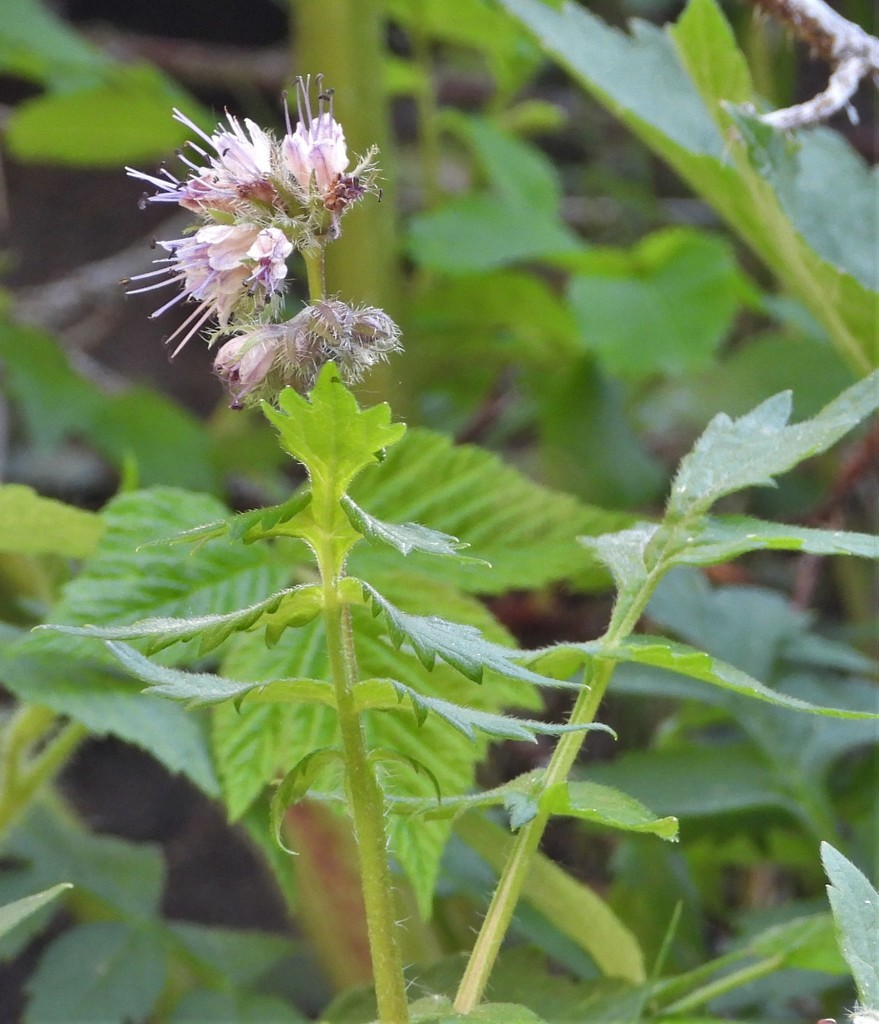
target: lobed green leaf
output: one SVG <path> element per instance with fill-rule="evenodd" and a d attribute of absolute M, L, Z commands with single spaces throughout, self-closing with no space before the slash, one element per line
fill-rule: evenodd
<path fill-rule="evenodd" d="M 539 675 L 519 665 L 515 659 L 522 657 L 522 653 L 485 639 L 481 632 L 474 626 L 451 622 L 434 615 L 429 616 L 411 615 L 395 607 L 367 583 L 360 581 L 364 594 L 373 606 L 374 614 L 383 616 L 388 628 L 392 642 L 399 649 L 405 641 L 409 643 L 424 666 L 432 670 L 438 657 L 473 681 L 481 682 L 485 668 L 506 677 L 542 686 L 560 686 L 579 690 L 579 684 L 562 682 Z"/>
<path fill-rule="evenodd" d="M 199 638 L 198 655 L 203 655 L 213 650 L 234 633 L 265 627 L 267 644 L 271 645 L 277 642 L 284 629 L 306 624 L 319 613 L 321 605 L 321 587 L 309 584 L 284 590 L 246 608 L 225 614 L 198 616 L 182 619 L 163 617 L 140 620 L 128 626 L 115 627 L 50 625 L 42 628 L 65 634 L 91 637 L 103 640 L 146 640 L 145 650 L 147 654 L 156 653 L 173 644 Z"/>
<path fill-rule="evenodd" d="M 334 365 L 326 364 L 307 399 L 291 388 L 284 389 L 279 398 L 279 410 L 264 403 L 263 408 L 266 416 L 278 430 L 283 447 L 306 467 L 314 489 L 329 499 L 339 501 L 358 472 L 380 459 L 384 450 L 399 441 L 406 429 L 403 423 L 391 424 L 391 409 L 385 402 L 366 409 L 360 409 L 355 398 L 343 384 Z"/>
<path fill-rule="evenodd" d="M 389 545 L 404 555 L 417 551 L 428 554 L 451 557 L 464 561 L 489 566 L 489 562 L 461 554 L 460 549 L 470 546 L 461 542 L 455 537 L 414 523 L 394 524 L 384 522 L 370 515 L 362 509 L 346 495 L 342 499 L 342 506 L 352 526 L 368 540 Z"/>

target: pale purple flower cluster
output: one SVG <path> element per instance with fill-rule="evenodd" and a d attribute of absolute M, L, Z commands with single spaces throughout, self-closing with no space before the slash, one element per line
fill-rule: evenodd
<path fill-rule="evenodd" d="M 322 363 L 335 358 L 347 380 L 357 380 L 366 368 L 399 346 L 399 330 L 379 309 L 353 309 L 336 300 L 317 302 L 286 323 L 276 323 L 287 282 L 287 259 L 294 250 L 314 250 L 339 236 L 341 215 L 367 192 L 376 192 L 373 150 L 350 171 L 344 132 L 333 116 L 331 92 L 325 92 L 318 75 L 316 112 L 312 105 L 310 78 L 296 82 L 298 122 L 294 130 L 287 110 L 286 134 L 280 142 L 248 118 L 242 123 L 231 114 L 209 135 L 177 109 L 173 117 L 198 135 L 179 156 L 188 173 L 180 179 L 163 167 L 155 176 L 128 167 L 128 174 L 155 187 L 155 194 L 143 196 L 142 204 L 172 202 L 200 216 L 190 236 L 155 243 L 169 254 L 154 261 L 158 269 L 129 279 L 138 284 L 130 293 L 138 293 L 173 285 L 181 290 L 151 315 L 155 318 L 182 301 L 194 303 L 195 309 L 167 340 L 177 342 L 174 355 L 198 332 L 215 320 L 208 338 L 210 344 L 237 331 L 244 332 L 224 343 L 216 358 L 215 371 L 229 385 L 235 405 L 267 395 L 288 383 L 308 387 Z"/>

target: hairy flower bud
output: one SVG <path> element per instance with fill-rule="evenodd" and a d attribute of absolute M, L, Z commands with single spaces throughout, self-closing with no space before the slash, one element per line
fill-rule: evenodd
<path fill-rule="evenodd" d="M 284 323 L 258 326 L 228 341 L 219 350 L 214 363 L 215 372 L 228 386 L 234 409 L 264 399 L 273 400 L 284 386 L 292 386 L 301 391 L 308 390 L 314 383 L 321 368 L 328 362 L 334 361 L 345 383 L 355 383 L 375 364 L 401 348 L 399 327 L 382 310 L 372 307 L 353 308 L 338 300 L 323 300 L 308 306 L 291 320 Z"/>

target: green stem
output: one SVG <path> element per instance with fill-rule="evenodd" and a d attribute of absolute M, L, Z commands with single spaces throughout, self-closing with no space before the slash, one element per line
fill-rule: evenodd
<path fill-rule="evenodd" d="M 767 959 L 728 974 L 702 987 L 673 1003 L 662 1008 L 663 1015 L 676 1015 L 686 1013 L 704 1006 L 709 1001 L 750 982 L 772 974 L 780 967 L 785 959 L 780 953 Z"/>
<path fill-rule="evenodd" d="M 326 296 L 325 269 L 325 250 L 321 248 L 316 250 L 309 250 L 303 253 L 306 268 L 309 297 L 312 302 L 324 300 Z"/>
<path fill-rule="evenodd" d="M 455 1009 L 460 1013 L 470 1013 L 481 999 L 522 891 L 533 858 L 538 848 L 550 816 L 549 812 L 541 808 L 533 819 L 520 830 L 499 881 L 468 962 L 455 999 Z M 604 639 L 607 645 L 612 647 L 631 632 L 662 575 L 662 561 L 661 557 L 652 572 L 648 572 L 638 592 L 627 601 L 618 601 Z M 598 657 L 569 717 L 569 724 L 584 725 L 593 722 L 614 670 L 615 662 Z M 544 774 L 541 787 L 544 791 L 555 785 L 565 782 L 585 739 L 585 732 L 568 732 L 561 737 Z"/>
<path fill-rule="evenodd" d="M 391 878 L 386 855 L 387 841 L 385 833 L 383 799 L 373 768 L 368 759 L 361 721 L 355 704 L 353 688 L 356 681 L 349 607 L 341 602 L 336 579 L 321 566 L 324 579 L 324 619 L 330 665 L 336 692 L 337 710 L 345 761 L 348 797 L 357 845 L 379 1017 L 382 1024 L 404 1024 L 409 1020 L 401 957 L 396 940 L 396 925 Z"/>
<path fill-rule="evenodd" d="M 37 755 L 29 755 L 32 748 L 45 737 L 57 722 L 57 716 L 46 708 L 25 705 L 20 708 L 8 723 L 0 757 L 0 771 L 2 775 L 0 794 L 0 835 L 4 834 L 16 819 L 26 808 L 38 790 L 60 770 L 87 734 L 85 727 L 73 721 L 62 727 Z"/>

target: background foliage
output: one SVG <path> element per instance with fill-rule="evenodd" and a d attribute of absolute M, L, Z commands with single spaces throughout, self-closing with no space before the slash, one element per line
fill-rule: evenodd
<path fill-rule="evenodd" d="M 285 840 L 300 852 L 294 868 L 271 841 L 267 784 L 333 735 L 332 712 L 319 704 L 243 702 L 194 711 L 151 693 L 94 640 L 29 630 L 39 622 L 116 627 L 146 619 L 230 615 L 243 607 L 271 630 L 274 593 L 313 582 L 301 541 L 272 534 L 286 514 L 233 513 L 286 501 L 302 481 L 262 418 L 230 411 L 195 344 L 169 368 L 146 302 L 120 302 L 116 280 L 145 268 L 152 254 L 138 236 L 178 237 L 180 229 L 136 208 L 139 190 L 120 166 L 152 167 L 185 141 L 168 112 L 176 105 L 210 129 L 225 106 L 279 128 L 278 94 L 294 71 L 323 71 L 338 88 L 337 110 L 356 152 L 383 142 L 384 202 L 352 214 L 329 275 L 334 292 L 384 305 L 403 323 L 406 353 L 361 388 L 363 406 L 384 399 L 414 428 L 351 488 L 363 532 L 410 521 L 467 541 L 466 560 L 361 543 L 349 568 L 411 616 L 438 615 L 479 628 L 494 645 L 589 644 L 607 620 L 611 577 L 596 546 L 576 542 L 658 517 L 678 461 L 717 411 L 739 417 L 784 388 L 793 391 L 793 422 L 811 416 L 877 365 L 875 174 L 869 116 L 784 139 L 744 110 L 811 95 L 817 71 L 781 32 L 733 2 L 548 4 L 535 0 L 361 3 L 340 22 L 305 0 L 292 3 L 290 68 L 280 5 L 212 5 L 210 15 L 134 3 L 120 11 L 14 0 L 0 13 L 0 65 L 10 234 L 0 332 L 6 419 L 0 511 L 0 679 L 6 691 L 2 835 L 0 1015 L 33 1023 L 73 1012 L 78 1020 L 368 1021 L 374 1015 L 364 954 L 348 833 L 320 802 L 304 802 L 284 818 Z M 491 987 L 492 1001 L 525 1005 L 516 1020 L 781 1022 L 840 1015 L 856 998 L 876 1002 L 874 919 L 852 917 L 879 870 L 875 812 L 877 723 L 796 714 L 634 659 L 619 667 L 601 716 L 620 736 L 593 733 L 571 779 L 584 805 L 611 800 L 551 825 Z M 726 497 L 720 511 L 761 520 L 745 561 L 704 570 L 708 557 L 670 571 L 649 601 L 645 628 L 706 652 L 791 701 L 876 712 L 875 576 L 868 561 L 825 557 L 846 548 L 808 530 L 877 531 L 876 421 L 767 488 Z M 391 819 L 413 993 L 452 993 L 510 837 L 506 819 L 474 812 Z M 528 793 L 503 786 L 544 762 L 550 744 L 489 744 L 434 714 L 417 730 L 376 714 L 371 739 L 419 761 L 446 794 L 477 788 L 518 824 L 528 819 Z M 318 624 L 306 624 L 269 649 L 238 617 L 211 624 L 208 642 L 127 639 L 170 673 L 217 673 L 230 681 L 326 677 Z M 388 653 L 381 621 L 364 608 L 358 618 L 361 665 L 481 711 L 561 721 L 568 695 L 489 674 L 479 688 L 444 662 L 427 677 L 409 652 Z M 401 797 L 431 797 L 431 777 L 390 768 L 390 788 Z M 745 550 L 719 519 L 701 542 L 730 559 Z M 732 479 L 714 497 L 748 484 L 739 437 L 724 458 Z M 851 0 L 842 12 L 867 25 L 867 7 Z M 183 544 L 161 541 L 215 523 Z"/>

